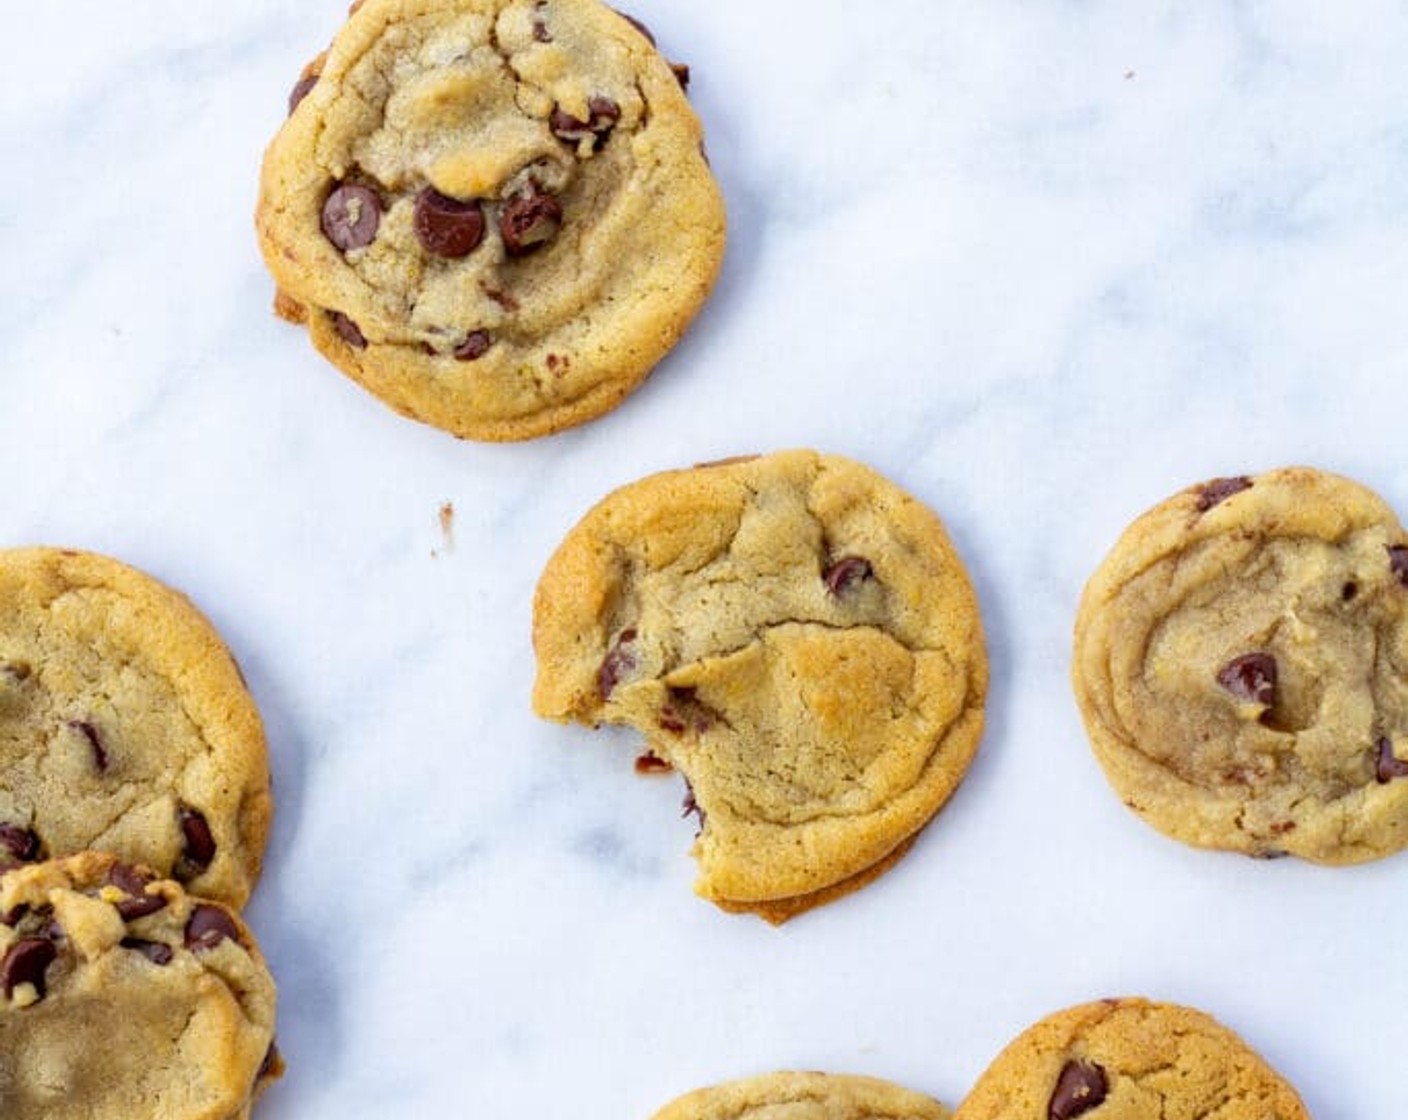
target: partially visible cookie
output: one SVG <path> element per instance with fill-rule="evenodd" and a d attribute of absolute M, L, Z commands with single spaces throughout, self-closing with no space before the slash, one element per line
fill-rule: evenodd
<path fill-rule="evenodd" d="M 12 870 L 0 877 L 0 1114 L 11 1120 L 244 1120 L 257 1093 L 282 1070 L 282 1062 L 274 1046 L 275 987 L 251 934 L 234 913 L 218 904 L 188 896 L 178 885 L 99 853 L 86 854 Z"/>
<path fill-rule="evenodd" d="M 1045 1018 L 1021 1034 L 996 1058 L 955 1113 L 955 1120 L 1202 1120 L 1310 1120 L 1297 1092 L 1237 1035 L 1199 1010 L 1138 998 L 1104 1000 L 1074 1007 Z"/>
<path fill-rule="evenodd" d="M 969 579 L 935 514 L 861 463 L 796 450 L 660 474 L 618 490 L 593 508 L 566 538 L 543 572 L 534 603 L 534 643 L 539 665 L 533 700 L 537 714 L 564 722 L 631 724 L 646 736 L 650 755 L 682 772 L 701 820 L 696 891 L 727 909 L 755 911 L 776 922 L 863 884 L 888 865 L 952 794 L 976 750 L 983 720 L 988 671 L 977 604 Z"/>
<path fill-rule="evenodd" d="M 264 258 L 279 287 L 278 313 L 308 327 L 314 345 L 340 369 L 398 411 L 461 436 L 485 440 L 524 440 L 587 421 L 616 406 L 676 343 L 706 298 L 720 268 L 725 239 L 724 205 L 704 155 L 701 126 L 683 94 L 686 71 L 667 62 L 641 25 L 595 0 L 366 0 L 294 88 L 289 118 L 266 151 L 256 220 Z"/>
<path fill-rule="evenodd" d="M 106 850 L 186 883 L 194 892 L 242 907 L 258 876 L 272 812 L 263 725 L 236 663 L 210 624 L 187 598 L 116 560 L 89 553 L 47 548 L 0 550 L 0 867 L 89 849 Z"/>
<path fill-rule="evenodd" d="M 949 1120 L 950 1110 L 931 1098 L 876 1078 L 808 1072 L 783 1072 L 742 1079 L 688 1093 L 660 1109 L 651 1120 Z"/>
<path fill-rule="evenodd" d="M 1408 845 L 1408 535 L 1383 500 L 1349 479 L 1302 467 L 1205 482 L 1163 502 L 1131 524 L 1088 583 L 1075 624 L 1074 688 L 1094 751 L 1121 798 L 1155 827 L 1190 844 L 1267 856 L 1287 854 L 1336 865 L 1378 858 Z"/>

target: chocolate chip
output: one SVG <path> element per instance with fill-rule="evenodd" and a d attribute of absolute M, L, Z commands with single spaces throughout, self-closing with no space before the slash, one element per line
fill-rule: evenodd
<path fill-rule="evenodd" d="M 212 949 L 226 939 L 234 940 L 238 943 L 240 939 L 238 928 L 231 917 L 222 907 L 206 904 L 199 904 L 193 910 L 185 929 L 185 946 L 195 951 Z"/>
<path fill-rule="evenodd" d="M 544 21 L 539 19 L 534 21 L 532 27 L 532 32 L 534 40 L 540 43 L 549 43 L 554 40 Z"/>
<path fill-rule="evenodd" d="M 504 204 L 499 217 L 499 226 L 505 248 L 510 255 L 521 256 L 540 248 L 556 236 L 562 223 L 563 210 L 556 198 L 532 184 L 526 191 L 513 197 Z"/>
<path fill-rule="evenodd" d="M 17 684 L 23 682 L 31 675 L 32 669 L 27 662 L 16 660 L 0 660 L 0 677 L 12 683 Z"/>
<path fill-rule="evenodd" d="M 1200 487 L 1195 509 L 1199 512 L 1205 512 L 1229 497 L 1252 486 L 1252 480 L 1245 476 L 1213 479 Z"/>
<path fill-rule="evenodd" d="M 621 677 L 635 668 L 637 663 L 635 657 L 626 647 L 637 638 L 637 631 L 633 628 L 627 628 L 621 632 L 616 641 L 604 659 L 598 671 L 598 691 L 603 700 L 608 700 Z"/>
<path fill-rule="evenodd" d="M 828 592 L 834 596 L 839 596 L 853 584 L 872 577 L 873 571 L 871 564 L 864 558 L 852 555 L 843 557 L 829 564 L 821 576 Z"/>
<path fill-rule="evenodd" d="M 594 150 L 602 145 L 619 120 L 621 113 L 619 105 L 612 99 L 602 96 L 593 96 L 588 101 L 589 119 L 584 121 L 555 105 L 549 117 L 550 130 L 558 139 L 575 146 L 585 139 L 592 138 Z"/>
<path fill-rule="evenodd" d="M 70 720 L 67 724 L 68 728 L 83 736 L 89 743 L 96 767 L 100 771 L 106 771 L 108 767 L 108 757 L 97 728 L 91 722 L 84 720 Z"/>
<path fill-rule="evenodd" d="M 708 816 L 697 801 L 692 785 L 685 779 L 686 792 L 682 802 L 682 808 L 681 817 L 687 817 L 692 814 L 697 815 L 698 823 L 697 835 L 702 833 Z"/>
<path fill-rule="evenodd" d="M 1358 595 L 1358 585 L 1356 581 L 1350 580 L 1342 584 L 1341 593 L 1341 597 L 1342 601 L 1347 602 L 1351 601 Z"/>
<path fill-rule="evenodd" d="M 319 81 L 319 75 L 315 74 L 302 76 L 293 87 L 288 97 L 288 114 L 291 116 L 301 102 Z"/>
<path fill-rule="evenodd" d="M 107 879 L 110 884 L 119 888 L 129 897 L 116 903 L 116 909 L 123 920 L 129 922 L 159 911 L 167 905 L 166 899 L 159 894 L 148 894 L 145 888 L 155 881 L 153 877 L 125 864 L 117 863 L 110 868 Z"/>
<path fill-rule="evenodd" d="M 1408 545 L 1392 545 L 1387 547 L 1390 570 L 1403 586 L 1408 587 Z"/>
<path fill-rule="evenodd" d="M 174 956 L 173 949 L 165 943 L 137 938 L 124 938 L 120 943 L 121 947 L 141 953 L 154 964 L 164 966 L 170 963 Z"/>
<path fill-rule="evenodd" d="M 638 19 L 628 14 L 617 9 L 613 9 L 620 16 L 634 27 L 652 46 L 656 46 L 656 41 L 652 33 L 646 25 Z"/>
<path fill-rule="evenodd" d="M 464 339 L 454 350 L 454 357 L 462 361 L 473 361 L 483 356 L 490 348 L 493 342 L 492 336 L 485 330 L 475 330 L 466 335 Z"/>
<path fill-rule="evenodd" d="M 366 349 L 368 342 L 355 322 L 343 313 L 338 311 L 334 311 L 330 313 L 334 329 L 339 336 L 350 345 L 357 349 Z"/>
<path fill-rule="evenodd" d="M 418 240 L 426 251 L 437 256 L 454 259 L 466 256 L 480 244 L 484 235 L 486 224 L 480 201 L 462 201 L 443 194 L 428 185 L 417 194 L 414 208 L 413 227 Z"/>
<path fill-rule="evenodd" d="M 282 1068 L 283 1060 L 275 1042 L 271 1042 L 256 1074 L 256 1082 L 274 1074 Z"/>
<path fill-rule="evenodd" d="M 8 927 L 12 928 L 16 927 L 21 919 L 29 912 L 29 904 L 21 903 L 10 910 L 0 913 L 0 923 Z"/>
<path fill-rule="evenodd" d="M 40 839 L 32 830 L 8 822 L 0 823 L 0 847 L 17 861 L 28 862 L 36 859 L 40 851 Z"/>
<path fill-rule="evenodd" d="M 1392 741 L 1386 735 L 1377 740 L 1376 779 L 1379 784 L 1385 784 L 1396 778 L 1408 777 L 1408 761 L 1399 759 L 1394 755 Z"/>
<path fill-rule="evenodd" d="M 635 759 L 634 766 L 635 772 L 640 775 L 655 774 L 670 772 L 673 768 L 671 764 L 650 751 L 646 751 Z"/>
<path fill-rule="evenodd" d="M 506 311 L 513 312 L 519 310 L 521 305 L 518 300 L 509 294 L 481 283 L 480 287 L 484 294 Z"/>
<path fill-rule="evenodd" d="M 329 195 L 322 208 L 321 227 L 324 234 L 331 243 L 343 252 L 365 247 L 375 239 L 381 215 L 381 202 L 375 191 L 363 185 L 343 183 L 337 186 Z"/>
<path fill-rule="evenodd" d="M 179 809 L 178 817 L 183 839 L 183 857 L 191 878 L 204 872 L 215 858 L 217 847 L 207 820 L 198 810 L 183 806 Z"/>
<path fill-rule="evenodd" d="M 669 65 L 682 90 L 687 91 L 690 80 L 690 69 L 688 65 L 683 63 L 671 62 Z"/>
<path fill-rule="evenodd" d="M 1277 663 L 1271 654 L 1264 652 L 1254 652 L 1237 657 L 1220 669 L 1216 677 L 1218 683 L 1231 694 L 1240 699 L 1251 701 L 1269 708 L 1274 705 L 1277 680 Z"/>
<path fill-rule="evenodd" d="M 671 687 L 667 691 L 668 700 L 661 712 L 658 722 L 661 728 L 678 735 L 691 728 L 701 734 L 709 729 L 717 719 L 717 713 L 697 698 L 697 689 L 690 687 Z"/>
<path fill-rule="evenodd" d="M 22 938 L 11 946 L 0 963 L 0 983 L 7 998 L 12 996 L 15 988 L 26 983 L 33 985 L 39 998 L 43 998 L 46 994 L 45 971 L 58 955 L 54 941 L 43 937 Z"/>
<path fill-rule="evenodd" d="M 1108 1083 L 1105 1071 L 1099 1064 L 1085 1060 L 1071 1060 L 1066 1063 L 1062 1069 L 1050 1098 L 1048 1110 L 1048 1120 L 1071 1120 L 1099 1106 L 1106 1098 L 1108 1091 Z"/>

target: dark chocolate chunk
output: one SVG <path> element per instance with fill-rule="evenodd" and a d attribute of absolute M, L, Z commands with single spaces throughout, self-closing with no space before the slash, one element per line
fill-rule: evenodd
<path fill-rule="evenodd" d="M 1397 578 L 1401 585 L 1408 587 L 1408 545 L 1392 545 L 1387 547 L 1389 558 L 1390 572 Z"/>
<path fill-rule="evenodd" d="M 319 77 L 316 73 L 302 76 L 293 87 L 288 97 L 288 114 L 291 116 L 301 102 L 318 82 Z"/>
<path fill-rule="evenodd" d="M 492 345 L 493 341 L 492 337 L 487 331 L 481 330 L 470 331 L 454 351 L 454 357 L 462 361 L 473 361 L 483 356 Z"/>
<path fill-rule="evenodd" d="M 335 332 L 347 343 L 357 349 L 365 349 L 367 345 L 367 340 L 356 323 L 342 312 L 334 311 L 330 313 Z"/>
<path fill-rule="evenodd" d="M 38 837 L 32 830 L 4 821 L 0 826 L 0 848 L 15 860 L 21 862 L 33 861 L 39 856 L 40 842 Z"/>
<path fill-rule="evenodd" d="M 283 1067 L 283 1060 L 275 1042 L 271 1042 L 256 1074 L 256 1081 L 260 1080 L 272 1075 Z"/>
<path fill-rule="evenodd" d="M 212 949 L 226 939 L 240 941 L 238 928 L 231 917 L 222 907 L 208 904 L 198 904 L 193 910 L 185 929 L 185 946 L 194 951 Z"/>
<path fill-rule="evenodd" d="M 1395 756 L 1391 739 L 1386 736 L 1378 738 L 1375 772 L 1378 784 L 1386 784 L 1393 779 L 1408 777 L 1408 762 Z"/>
<path fill-rule="evenodd" d="M 646 751 L 636 758 L 634 765 L 635 772 L 641 775 L 666 773 L 674 769 L 671 764 L 650 751 Z"/>
<path fill-rule="evenodd" d="M 673 73 L 680 85 L 681 89 L 687 91 L 690 80 L 690 69 L 687 64 L 675 62 L 669 64 Z"/>
<path fill-rule="evenodd" d="M 141 953 L 154 964 L 164 966 L 170 963 L 174 955 L 172 947 L 162 942 L 129 937 L 123 939 L 120 943 L 121 947 Z"/>
<path fill-rule="evenodd" d="M 108 757 L 98 730 L 94 724 L 85 720 L 69 720 L 67 726 L 72 730 L 83 736 L 87 741 L 91 749 L 95 765 L 99 771 L 106 771 L 108 767 Z"/>
<path fill-rule="evenodd" d="M 829 564 L 821 576 L 828 592 L 834 596 L 839 596 L 853 584 L 872 577 L 874 571 L 869 561 L 859 556 L 845 556 Z"/>
<path fill-rule="evenodd" d="M 159 911 L 167 905 L 166 899 L 159 894 L 148 894 L 145 889 L 153 881 L 153 877 L 125 864 L 117 863 L 112 866 L 108 873 L 108 882 L 121 890 L 130 897 L 116 903 L 116 909 L 124 921 L 132 921 Z"/>
<path fill-rule="evenodd" d="M 1070 1060 L 1063 1066 L 1049 1101 L 1048 1120 L 1071 1120 L 1086 1113 L 1100 1105 L 1106 1098 L 1108 1091 L 1108 1083 L 1105 1071 L 1100 1065 L 1088 1060 Z"/>
<path fill-rule="evenodd" d="M 215 857 L 217 848 L 214 838 L 206 818 L 197 810 L 184 806 L 179 809 L 178 817 L 183 839 L 183 858 L 188 867 L 182 870 L 191 870 L 189 877 L 200 874 L 206 870 Z"/>
<path fill-rule="evenodd" d="M 46 995 L 45 972 L 57 955 L 57 949 L 53 941 L 45 937 L 28 937 L 18 941 L 11 946 L 0 963 L 0 983 L 7 998 L 12 996 L 15 988 L 26 983 L 32 984 L 41 999 Z"/>
<path fill-rule="evenodd" d="M 555 105 L 549 117 L 550 130 L 559 139 L 574 146 L 589 137 L 593 139 L 593 150 L 601 146 L 619 120 L 621 113 L 619 105 L 612 99 L 602 96 L 593 96 L 588 101 L 589 119 L 584 121 Z"/>
<path fill-rule="evenodd" d="M 636 667 L 636 658 L 626 647 L 638 637 L 635 628 L 627 628 L 621 632 L 615 643 L 605 657 L 598 671 L 598 689 L 602 699 L 607 700 L 622 676 Z"/>
<path fill-rule="evenodd" d="M 1359 590 L 1357 582 L 1353 580 L 1349 580 L 1342 585 L 1341 592 L 1341 599 L 1345 602 L 1351 602 L 1357 595 Z"/>
<path fill-rule="evenodd" d="M 532 184 L 527 190 L 514 196 L 504 204 L 499 217 L 499 226 L 506 251 L 512 256 L 521 256 L 538 249 L 553 239 L 561 227 L 563 216 L 562 207 L 555 197 Z"/>
<path fill-rule="evenodd" d="M 1274 705 L 1277 680 L 1277 663 L 1271 654 L 1264 652 L 1254 652 L 1237 657 L 1220 669 L 1216 675 L 1217 683 L 1238 699 L 1249 700 L 1269 708 Z"/>
<path fill-rule="evenodd" d="M 1205 512 L 1229 497 L 1252 486 L 1252 480 L 1245 476 L 1213 479 L 1200 487 L 1196 504 L 1197 512 Z"/>
<path fill-rule="evenodd" d="M 381 213 L 381 202 L 375 191 L 365 185 L 344 183 L 337 186 L 329 195 L 322 208 L 321 227 L 324 234 L 333 245 L 343 252 L 365 247 L 373 241 L 378 231 Z"/>
<path fill-rule="evenodd" d="M 443 194 L 428 185 L 417 194 L 414 208 L 413 227 L 418 240 L 427 252 L 445 258 L 461 258 L 473 251 L 483 240 L 486 224 L 479 200 L 462 201 Z"/>

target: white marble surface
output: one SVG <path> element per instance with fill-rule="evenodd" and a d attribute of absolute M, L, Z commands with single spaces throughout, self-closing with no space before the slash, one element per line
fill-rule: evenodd
<path fill-rule="evenodd" d="M 1338 871 L 1191 851 L 1152 833 L 1112 796 L 1088 751 L 1066 683 L 1072 610 L 1083 582 L 1125 523 L 1153 502 L 1196 479 L 1304 461 L 1358 476 L 1408 513 L 1408 66 L 1408 8 L 1385 0 L 1169 3 L 640 0 L 635 11 L 687 62 L 731 215 L 730 254 L 716 295 L 687 341 L 623 409 L 581 430 L 524 446 L 467 445 L 396 417 L 322 363 L 298 332 L 276 321 L 250 226 L 258 159 L 298 70 L 340 23 L 342 0 L 150 0 L 136 5 L 53 0 L 28 8 L 0 75 L 0 539 L 66 544 L 118 555 L 193 594 L 238 651 L 268 723 L 279 804 L 266 875 L 249 914 L 282 984 L 280 1039 L 291 1069 L 258 1111 L 262 1119 L 444 1116 L 645 1117 L 675 1094 L 710 1081 L 792 1066 L 873 1072 L 956 1101 L 1004 1042 L 1044 1012 L 1102 994 L 1139 992 L 1201 1005 L 1241 1031 L 1298 1084 L 1316 1120 L 1408 1117 L 1401 1042 L 1408 995 L 1408 856 Z M 988 732 L 970 779 L 900 867 L 861 894 L 776 930 L 695 901 L 677 779 L 635 779 L 632 735 L 545 726 L 530 715 L 529 601 L 539 567 L 570 523 L 608 488 L 664 466 L 800 444 L 864 458 L 937 507 L 978 580 L 994 669 Z"/>

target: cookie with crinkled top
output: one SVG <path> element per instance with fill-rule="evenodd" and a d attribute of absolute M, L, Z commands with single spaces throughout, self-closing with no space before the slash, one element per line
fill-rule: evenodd
<path fill-rule="evenodd" d="M 1088 1003 L 1053 1014 L 1021 1033 L 992 1063 L 954 1113 L 956 1120 L 1310 1120 L 1296 1090 L 1231 1030 L 1199 1010 L 1140 998 L 1120 998 Z"/>
<path fill-rule="evenodd" d="M 674 1100 L 655 1114 L 652 1120 L 949 1120 L 950 1110 L 931 1098 L 880 1079 L 851 1075 L 828 1074 L 808 1071 L 775 1073 L 746 1078 L 694 1091 Z"/>
<path fill-rule="evenodd" d="M 862 885 L 889 866 L 956 788 L 979 744 L 987 685 L 987 667 L 977 603 L 970 581 L 937 517 L 919 502 L 861 463 L 796 450 L 660 474 L 620 489 L 595 506 L 567 536 L 541 576 L 535 599 L 533 637 L 539 667 L 532 701 L 539 715 L 564 722 L 630 724 L 646 737 L 650 757 L 683 773 L 700 820 L 697 891 L 726 909 L 755 911 L 776 922 Z"/>
<path fill-rule="evenodd" d="M 1356 482 L 1314 468 L 1294 467 L 1203 482 L 1157 505 L 1130 526 L 1091 578 L 1082 597 L 1075 629 L 1074 688 L 1095 754 L 1124 802 L 1162 831 L 1190 844 L 1266 857 L 1289 854 L 1325 864 L 1353 863 L 1383 856 L 1408 845 L 1408 535 L 1383 500 Z"/>
<path fill-rule="evenodd" d="M 188 895 L 178 884 L 100 853 L 85 854 L 11 870 L 0 877 L 0 1114 L 11 1120 L 245 1120 L 258 1093 L 283 1070 L 274 1044 L 276 989 L 253 937 L 236 915 L 222 905 Z"/>
<path fill-rule="evenodd" d="M 703 152 L 702 129 L 683 92 L 686 70 L 666 62 L 642 25 L 593 0 L 366 0 L 295 87 L 290 115 L 265 154 L 256 220 L 264 258 L 279 287 L 279 313 L 307 324 L 313 343 L 333 363 L 396 410 L 460 436 L 484 440 L 524 440 L 584 422 L 616 406 L 673 347 L 706 299 L 720 267 L 725 239 L 725 208 Z"/>
<path fill-rule="evenodd" d="M 263 724 L 236 662 L 210 623 L 186 597 L 117 560 L 91 553 L 51 548 L 0 549 L 0 867 L 91 849 L 106 850 L 186 883 L 194 892 L 242 907 L 259 875 L 273 807 Z"/>

